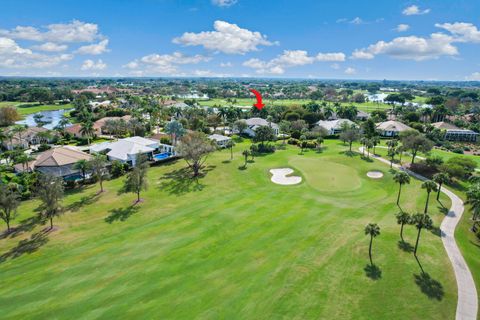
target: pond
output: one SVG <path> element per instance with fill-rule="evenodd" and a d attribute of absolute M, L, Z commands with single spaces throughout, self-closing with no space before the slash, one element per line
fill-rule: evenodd
<path fill-rule="evenodd" d="M 22 124 L 30 126 L 37 126 L 37 123 L 35 121 L 35 115 L 42 115 L 41 121 L 44 123 L 43 127 L 52 130 L 57 126 L 63 115 L 69 111 L 68 109 L 62 109 L 60 110 L 43 111 L 28 115 L 22 120 L 15 122 L 18 124 Z"/>

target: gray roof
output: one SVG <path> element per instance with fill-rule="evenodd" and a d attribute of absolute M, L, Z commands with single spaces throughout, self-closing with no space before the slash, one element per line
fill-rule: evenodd
<path fill-rule="evenodd" d="M 231 140 L 231 138 L 229 137 L 218 134 L 213 134 L 208 136 L 209 139 L 214 140 L 218 142 Z"/>
<path fill-rule="evenodd" d="M 245 121 L 249 127 L 267 126 L 271 126 L 273 128 L 277 129 L 279 128 L 277 124 L 272 122 L 268 122 L 268 121 L 262 118 L 254 117 L 255 118 L 250 118 L 245 120 Z"/>
<path fill-rule="evenodd" d="M 327 121 L 321 120 L 316 123 L 316 125 L 321 127 L 329 131 L 333 129 L 334 130 L 340 130 L 341 128 L 345 123 L 351 126 L 354 125 L 355 125 L 355 123 L 348 119 L 336 119 L 338 120 L 333 120 Z"/>

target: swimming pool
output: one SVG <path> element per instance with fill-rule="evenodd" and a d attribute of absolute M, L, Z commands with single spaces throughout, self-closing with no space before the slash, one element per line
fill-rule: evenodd
<path fill-rule="evenodd" d="M 167 152 L 163 153 L 153 155 L 154 160 L 157 161 L 163 160 L 169 158 L 171 155 L 171 153 Z"/>

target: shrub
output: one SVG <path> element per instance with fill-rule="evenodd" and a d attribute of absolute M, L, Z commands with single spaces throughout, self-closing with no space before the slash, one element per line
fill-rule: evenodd
<path fill-rule="evenodd" d="M 464 152 L 465 151 L 461 148 L 454 148 L 452 151 L 452 152 L 460 154 L 463 154 Z"/>
<path fill-rule="evenodd" d="M 51 149 L 51 146 L 47 144 L 41 144 L 38 148 L 37 150 L 40 152 L 41 152 Z"/>
<path fill-rule="evenodd" d="M 258 147 L 258 152 L 261 153 L 271 153 L 275 152 L 275 146 L 272 144 L 259 144 Z"/>
<path fill-rule="evenodd" d="M 288 141 L 288 144 L 294 145 L 298 145 L 299 144 L 299 140 L 294 138 L 290 138 Z"/>
<path fill-rule="evenodd" d="M 110 172 L 113 178 L 116 178 L 121 176 L 125 174 L 126 169 L 125 164 L 124 164 L 117 160 L 114 160 L 111 165 Z"/>

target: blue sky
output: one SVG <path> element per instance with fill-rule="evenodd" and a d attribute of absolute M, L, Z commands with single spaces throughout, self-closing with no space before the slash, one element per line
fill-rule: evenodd
<path fill-rule="evenodd" d="M 480 80 L 480 1 L 469 0 L 457 1 L 367 1 L 245 0 L 198 0 L 186 1 L 160 0 L 128 1 L 123 0 L 81 1 L 66 0 L 60 1 L 2 0 L 0 14 L 0 75 L 35 76 L 208 76 L 361 79 Z"/>

